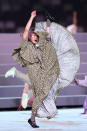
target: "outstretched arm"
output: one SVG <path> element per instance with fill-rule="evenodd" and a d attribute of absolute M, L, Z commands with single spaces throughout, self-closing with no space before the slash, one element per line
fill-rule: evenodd
<path fill-rule="evenodd" d="M 77 12 L 75 10 L 73 13 L 73 24 L 77 26 Z"/>
<path fill-rule="evenodd" d="M 28 33 L 31 26 L 32 22 L 36 15 L 36 10 L 34 10 L 33 12 L 32 10 L 31 16 L 25 28 L 25 30 L 23 34 L 23 38 L 24 40 L 28 37 Z"/>
<path fill-rule="evenodd" d="M 86 79 L 82 80 L 80 80 L 76 78 L 74 78 L 75 83 L 80 86 L 87 87 L 87 80 Z"/>

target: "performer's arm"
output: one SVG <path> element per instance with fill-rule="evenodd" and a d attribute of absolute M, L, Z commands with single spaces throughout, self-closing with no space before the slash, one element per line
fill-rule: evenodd
<path fill-rule="evenodd" d="M 73 24 L 77 26 L 77 12 L 75 10 L 73 13 Z"/>
<path fill-rule="evenodd" d="M 49 35 L 49 33 L 50 21 L 51 20 L 47 19 L 47 24 L 46 31 Z"/>
<path fill-rule="evenodd" d="M 87 81 L 85 80 L 78 80 L 78 85 L 80 86 L 87 87 Z"/>
<path fill-rule="evenodd" d="M 25 41 L 28 36 L 28 33 L 31 26 L 32 22 L 36 15 L 36 11 L 32 11 L 31 16 L 25 28 L 25 30 L 23 34 L 23 38 Z"/>
<path fill-rule="evenodd" d="M 76 78 L 74 78 L 75 83 L 80 86 L 87 87 L 87 80 L 83 79 L 85 80 L 80 80 Z"/>
<path fill-rule="evenodd" d="M 49 27 L 48 28 L 47 26 L 46 31 L 49 35 Z"/>

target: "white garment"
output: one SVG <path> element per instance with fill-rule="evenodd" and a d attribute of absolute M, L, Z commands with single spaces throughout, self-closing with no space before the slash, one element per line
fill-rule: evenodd
<path fill-rule="evenodd" d="M 77 46 L 76 42 L 70 32 L 65 29 L 65 28 L 60 25 L 55 23 L 51 23 L 50 28 L 50 34 L 52 43 L 56 51 L 59 63 L 60 69 L 60 73 L 58 78 L 56 82 L 51 89 L 47 97 L 43 102 L 43 103 L 40 108 L 39 108 L 37 113 L 39 117 L 50 117 L 48 116 L 52 117 L 56 115 L 57 111 L 56 106 L 54 102 L 54 100 L 55 94 L 58 89 L 63 88 L 69 85 L 73 80 L 75 76 L 77 71 L 78 71 L 80 63 L 80 55 L 79 50 Z M 40 22 L 36 24 L 35 32 L 41 32 L 45 31 L 46 27 L 46 22 Z"/>
<path fill-rule="evenodd" d="M 77 83 L 81 86 L 87 87 L 87 77 L 86 75 L 84 80 L 78 80 Z"/>
<path fill-rule="evenodd" d="M 45 99 L 40 107 L 37 112 L 37 116 L 40 117 L 50 117 L 50 118 L 55 116 L 57 112 L 56 106 L 54 100 L 55 102 L 55 95 L 57 91 L 58 90 L 67 86 L 72 82 L 75 76 L 77 71 L 78 71 L 80 63 L 80 55 L 79 50 L 77 46 L 76 42 L 72 36 L 70 32 L 68 32 L 65 28 L 60 25 L 55 23 L 51 23 L 50 28 L 50 34 L 52 43 L 56 51 L 58 60 L 59 62 L 60 69 L 60 73 L 55 83 L 51 89 L 48 95 Z M 46 27 L 46 22 L 39 22 L 41 23 L 37 23 L 36 26 L 35 31 L 41 32 L 45 31 Z M 26 104 L 24 99 L 24 107 L 26 107 L 28 102 L 26 99 Z M 30 95 L 33 96 L 33 95 L 31 90 L 31 94 L 28 95 L 30 99 Z M 30 89 L 29 88 L 29 93 L 30 93 Z"/>
<path fill-rule="evenodd" d="M 73 34 L 76 34 L 77 32 L 77 26 L 74 24 L 67 26 L 67 30 Z"/>
<path fill-rule="evenodd" d="M 60 74 L 58 80 L 58 89 L 61 88 L 68 86 L 73 80 L 75 76 L 77 71 L 78 71 L 80 63 L 80 55 L 79 50 L 77 44 L 72 35 L 68 30 L 67 32 L 67 29 L 60 25 L 55 23 L 51 23 L 50 28 L 50 34 L 52 43 L 56 51 L 59 63 L 60 69 Z M 41 31 L 45 31 L 46 27 L 46 22 L 40 22 L 36 24 L 36 28 L 35 31 L 37 32 Z"/>

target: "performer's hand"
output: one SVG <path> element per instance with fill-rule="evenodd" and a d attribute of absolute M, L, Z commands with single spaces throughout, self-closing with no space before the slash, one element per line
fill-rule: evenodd
<path fill-rule="evenodd" d="M 76 85 L 78 85 L 78 81 L 75 77 L 74 79 L 74 83 L 75 81 Z"/>
<path fill-rule="evenodd" d="M 33 12 L 32 10 L 31 17 L 35 18 L 36 16 L 36 10 L 34 10 Z"/>
<path fill-rule="evenodd" d="M 47 33 L 49 33 L 49 27 L 47 27 L 46 30 Z"/>

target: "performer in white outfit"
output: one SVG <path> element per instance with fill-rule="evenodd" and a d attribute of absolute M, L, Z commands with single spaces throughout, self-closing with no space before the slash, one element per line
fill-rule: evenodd
<path fill-rule="evenodd" d="M 87 87 L 87 76 L 86 74 L 85 79 L 81 80 L 80 80 L 76 78 L 74 80 L 76 84 L 82 87 Z M 83 108 L 84 106 L 84 112 L 81 114 L 87 114 L 87 95 L 84 101 Z"/>

